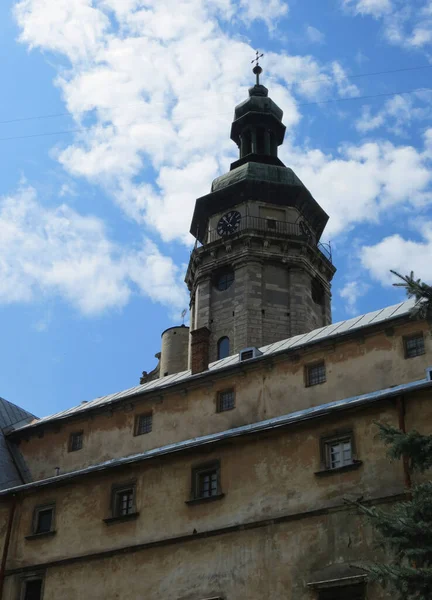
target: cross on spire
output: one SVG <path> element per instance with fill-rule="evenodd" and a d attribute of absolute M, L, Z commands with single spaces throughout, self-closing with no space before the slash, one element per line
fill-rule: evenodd
<path fill-rule="evenodd" d="M 256 52 L 256 58 L 251 61 L 252 64 L 256 62 L 256 64 L 253 69 L 253 72 L 256 76 L 256 85 L 258 86 L 260 85 L 259 80 L 259 76 L 262 72 L 262 68 L 259 64 L 259 59 L 265 55 L 262 52 L 260 55 L 258 49 Z"/>

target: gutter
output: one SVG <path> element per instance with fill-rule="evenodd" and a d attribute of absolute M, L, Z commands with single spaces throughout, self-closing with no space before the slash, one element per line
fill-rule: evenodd
<path fill-rule="evenodd" d="M 51 486 L 82 476 L 130 464 L 137 463 L 157 457 L 174 454 L 214 444 L 235 438 L 289 426 L 297 423 L 322 417 L 344 410 L 364 406 L 385 399 L 397 397 L 404 393 L 432 388 L 432 380 L 424 379 L 405 384 L 325 404 L 255 423 L 166 445 L 137 454 L 110 460 L 78 470 L 22 485 L 0 491 L 0 497 L 37 488 Z"/>

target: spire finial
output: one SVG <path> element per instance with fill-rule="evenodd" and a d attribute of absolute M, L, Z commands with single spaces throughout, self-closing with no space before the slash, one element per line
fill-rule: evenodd
<path fill-rule="evenodd" d="M 259 64 L 259 59 L 265 55 L 262 52 L 260 55 L 258 49 L 256 52 L 256 58 L 251 61 L 252 65 L 255 61 L 257 63 L 256 64 L 253 69 L 253 72 L 256 76 L 256 85 L 258 86 L 260 85 L 259 80 L 259 76 L 262 72 L 262 68 Z"/>

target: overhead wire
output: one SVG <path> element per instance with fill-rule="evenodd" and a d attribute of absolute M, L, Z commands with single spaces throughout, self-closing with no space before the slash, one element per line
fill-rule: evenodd
<path fill-rule="evenodd" d="M 346 75 L 347 79 L 352 79 L 370 76 L 387 74 L 428 69 L 432 68 L 432 64 L 430 65 L 420 65 L 412 67 L 405 67 L 394 69 L 368 72 L 351 75 Z M 70 112 L 62 112 L 60 113 L 55 113 L 38 115 L 26 117 L 20 117 L 4 120 L 0 120 L 0 125 L 27 121 L 57 118 L 65 116 L 70 116 Z M 317 79 L 306 79 L 294 82 L 296 84 L 311 83 L 328 82 L 328 78 L 319 78 Z M 161 105 L 165 103 L 159 102 L 157 103 L 153 103 L 153 105 Z M 120 107 L 118 105 L 107 108 L 111 108 Z M 188 100 L 187 96 L 181 100 Z M 195 96 L 191 96 L 188 98 L 195 98 Z M 214 92 L 215 95 L 220 93 L 218 92 Z M 308 103 L 302 105 L 312 104 L 314 103 Z"/>
<path fill-rule="evenodd" d="M 383 97 L 389 97 L 427 91 L 432 93 L 432 88 L 417 88 L 412 90 L 361 96 L 357 96 L 346 98 L 336 98 L 320 101 L 301 103 L 296 104 L 299 107 L 303 107 L 315 105 L 354 101 L 371 99 Z M 4 141 L 42 137 L 53 135 L 58 135 L 90 131 L 91 127 L 87 128 L 72 129 L 52 132 L 45 132 L 25 135 L 4 137 L 0 138 L 0 141 Z M 232 110 L 231 112 L 201 114 L 201 115 L 189 118 L 195 119 L 199 119 L 205 116 L 220 116 L 232 114 Z M 145 121 L 149 124 L 152 124 L 165 121 L 163 119 Z"/>

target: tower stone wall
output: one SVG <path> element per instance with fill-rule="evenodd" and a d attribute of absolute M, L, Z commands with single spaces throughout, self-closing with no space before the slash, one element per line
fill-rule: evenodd
<path fill-rule="evenodd" d="M 230 356 L 250 346 L 260 347 L 331 324 L 331 298 L 330 283 L 335 271 L 330 255 L 319 242 L 328 217 L 293 171 L 282 163 L 277 155 L 277 147 L 282 144 L 285 131 L 281 109 L 267 97 L 267 88 L 258 84 L 249 90 L 250 98 L 236 107 L 230 138 L 238 144 L 240 156 L 231 166 L 230 171 L 214 180 L 209 194 L 197 199 L 190 232 L 198 239 L 190 259 L 186 280 L 191 296 L 191 332 L 206 327 L 209 331 L 209 360 L 213 361 L 226 355 L 228 337 Z"/>

